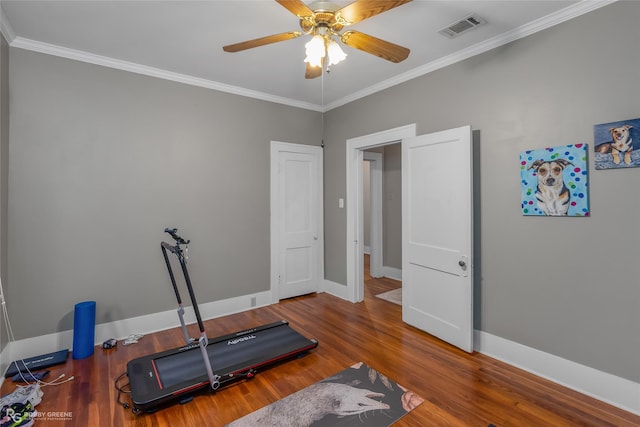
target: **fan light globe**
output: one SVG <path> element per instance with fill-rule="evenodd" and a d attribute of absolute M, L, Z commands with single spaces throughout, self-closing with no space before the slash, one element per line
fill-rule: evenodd
<path fill-rule="evenodd" d="M 347 55 L 344 52 L 337 43 L 333 39 L 328 43 L 327 51 L 329 58 L 328 66 L 334 65 L 340 62 L 345 59 Z"/>
<path fill-rule="evenodd" d="M 329 59 L 328 64 L 329 66 L 334 65 L 344 60 L 347 56 L 338 44 L 338 43 L 331 39 L 327 42 L 325 42 L 325 38 L 321 35 L 315 35 L 310 41 L 305 44 L 306 52 L 306 57 L 304 61 L 315 67 L 319 67 L 322 66 L 322 59 L 327 55 Z"/>
<path fill-rule="evenodd" d="M 306 52 L 306 57 L 304 61 L 315 67 L 320 67 L 322 64 L 322 59 L 326 54 L 324 38 L 320 35 L 315 35 L 310 41 L 305 44 Z"/>

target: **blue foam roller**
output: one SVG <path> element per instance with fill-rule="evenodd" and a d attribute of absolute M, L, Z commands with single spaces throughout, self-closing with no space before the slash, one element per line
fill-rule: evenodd
<path fill-rule="evenodd" d="M 96 308 L 96 301 L 86 301 L 75 304 L 74 313 L 73 359 L 82 359 L 92 355 L 94 351 L 95 330 Z"/>

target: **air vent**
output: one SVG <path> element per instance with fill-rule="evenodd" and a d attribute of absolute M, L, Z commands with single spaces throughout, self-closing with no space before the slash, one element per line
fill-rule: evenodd
<path fill-rule="evenodd" d="M 449 25 L 445 28 L 439 31 L 439 33 L 449 38 L 454 38 L 472 29 L 487 23 L 487 21 L 474 14 L 453 23 Z"/>

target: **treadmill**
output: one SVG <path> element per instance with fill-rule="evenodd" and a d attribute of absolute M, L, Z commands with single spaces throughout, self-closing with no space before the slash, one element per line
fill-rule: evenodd
<path fill-rule="evenodd" d="M 318 340 L 306 338 L 291 328 L 286 320 L 283 320 L 211 339 L 207 338 L 187 269 L 187 262 L 182 247 L 190 242 L 177 235 L 177 229 L 166 228 L 165 232 L 169 233 L 175 241 L 174 246 L 162 241 L 161 246 L 163 254 L 178 303 L 177 311 L 185 341 L 185 346 L 130 360 L 127 365 L 127 374 L 130 384 L 133 413 L 153 412 L 165 406 L 177 403 L 185 403 L 191 400 L 195 394 L 206 389 L 215 390 L 239 380 L 251 378 L 261 370 L 287 360 L 305 355 L 309 351 L 318 346 Z M 169 252 L 176 255 L 181 267 L 200 331 L 200 336 L 198 340 L 189 337 L 184 319 L 184 309 L 169 257 Z"/>

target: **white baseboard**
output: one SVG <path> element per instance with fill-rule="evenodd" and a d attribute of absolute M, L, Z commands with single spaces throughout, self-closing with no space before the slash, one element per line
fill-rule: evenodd
<path fill-rule="evenodd" d="M 640 384 L 557 356 L 498 337 L 476 329 L 474 337 L 476 351 L 564 386 L 632 413 L 640 415 Z"/>
<path fill-rule="evenodd" d="M 383 276 L 392 279 L 399 281 L 402 281 L 402 270 L 398 268 L 386 266 L 383 266 L 382 272 Z"/>
<path fill-rule="evenodd" d="M 322 291 L 342 299 L 349 301 L 347 293 L 347 286 L 334 282 L 324 279 L 322 286 Z"/>
<path fill-rule="evenodd" d="M 132 334 L 148 334 L 181 326 L 175 309 L 162 312 L 95 325 L 95 346 L 110 338 L 123 339 Z M 8 365 L 12 361 L 65 349 L 73 350 L 73 329 L 41 336 L 9 342 L 0 356 L 2 363 L 0 372 L 4 373 Z M 272 304 L 271 290 L 260 293 L 242 296 L 203 304 L 199 306 L 202 319 L 207 320 Z M 187 325 L 191 336 L 195 338 L 199 337 L 199 330 L 190 326 L 196 322 L 195 312 L 191 306 L 185 307 L 184 320 Z"/>
<path fill-rule="evenodd" d="M 620 377 L 597 370 L 493 335 L 486 332 L 475 330 L 475 350 L 494 358 L 635 414 L 640 415 L 640 384 Z M 123 339 L 134 333 L 147 334 L 180 326 L 176 310 L 167 311 L 96 325 L 95 336 L 96 345 L 109 338 Z M 10 342 L 0 354 L 0 372 L 4 372 L 11 361 L 19 359 L 52 352 L 66 348 L 72 351 L 73 331 L 69 330 L 37 337 Z M 202 319 L 207 320 L 272 304 L 273 298 L 270 291 L 202 304 L 200 308 Z M 322 291 L 348 301 L 347 287 L 325 279 L 322 284 Z M 185 321 L 189 326 L 195 322 L 195 315 L 191 306 L 185 308 Z M 190 328 L 191 336 L 196 336 L 199 331 Z"/>

